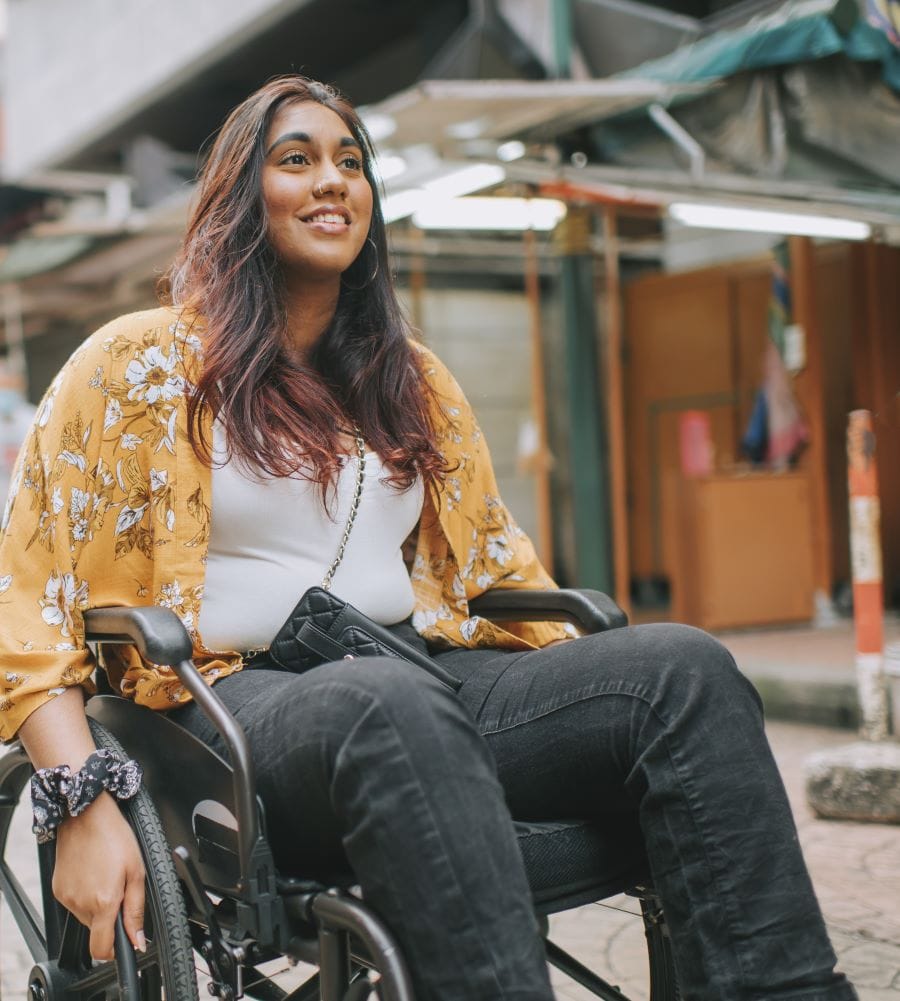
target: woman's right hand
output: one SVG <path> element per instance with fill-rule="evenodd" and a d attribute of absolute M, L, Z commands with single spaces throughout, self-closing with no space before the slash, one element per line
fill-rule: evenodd
<path fill-rule="evenodd" d="M 126 933 L 131 941 L 142 952 L 146 947 L 143 929 L 145 871 L 137 840 L 114 799 L 104 791 L 80 816 L 68 818 L 58 827 L 56 861 L 52 887 L 54 895 L 90 932 L 90 955 L 97 960 L 108 960 L 114 957 L 114 928 L 117 915 L 121 908 Z"/>
<path fill-rule="evenodd" d="M 143 930 L 144 891 L 144 866 L 136 838 L 112 796 L 104 792 L 77 817 L 67 817 L 57 829 L 56 862 L 52 886 L 55 897 L 90 930 L 90 953 L 97 960 L 108 960 L 114 956 L 114 931 L 117 912 L 122 908 L 125 930 L 134 947 L 142 951 L 146 948 Z M 18 732 L 35 769 L 67 765 L 76 772 L 96 748 L 86 720 L 82 689 L 73 687 L 44 703 L 27 718 Z"/>

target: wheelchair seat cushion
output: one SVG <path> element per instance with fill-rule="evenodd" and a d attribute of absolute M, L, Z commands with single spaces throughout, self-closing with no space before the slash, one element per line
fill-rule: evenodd
<path fill-rule="evenodd" d="M 552 913 L 604 898 L 633 887 L 647 878 L 648 868 L 636 817 L 617 815 L 599 819 L 537 822 L 516 822 L 515 827 L 536 907 L 541 913 Z"/>

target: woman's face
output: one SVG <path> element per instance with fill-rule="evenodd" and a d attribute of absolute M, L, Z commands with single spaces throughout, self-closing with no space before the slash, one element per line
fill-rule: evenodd
<path fill-rule="evenodd" d="M 262 172 L 262 196 L 267 210 L 269 240 L 288 277 L 320 281 L 339 277 L 353 262 L 365 244 L 372 215 L 373 193 L 363 171 L 363 151 L 342 118 L 332 110 L 314 101 L 304 101 L 283 106 L 277 111 L 265 138 L 265 154 Z"/>

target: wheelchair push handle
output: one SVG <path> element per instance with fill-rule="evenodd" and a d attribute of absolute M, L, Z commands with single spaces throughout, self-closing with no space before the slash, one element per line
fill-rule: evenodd
<path fill-rule="evenodd" d="M 192 660 L 193 644 L 182 622 L 172 610 L 156 606 L 120 607 L 92 608 L 84 613 L 86 639 L 92 643 L 132 643 L 150 663 L 169 666 L 206 716 L 213 724 L 226 746 L 234 775 L 233 787 L 239 834 L 242 872 L 247 877 L 252 873 L 251 861 L 261 836 L 257 803 L 255 770 L 246 736 L 234 717 L 197 669 Z"/>

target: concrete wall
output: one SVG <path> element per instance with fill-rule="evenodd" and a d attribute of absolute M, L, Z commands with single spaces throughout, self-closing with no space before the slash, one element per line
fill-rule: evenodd
<path fill-rule="evenodd" d="M 472 405 L 490 448 L 501 495 L 522 528 L 535 540 L 537 530 L 534 480 L 531 475 L 517 472 L 516 465 L 519 430 L 530 415 L 530 353 L 528 312 L 524 296 L 514 292 L 448 289 L 426 291 L 423 296 L 423 340 L 452 371 Z"/>
<path fill-rule="evenodd" d="M 662 267 L 664 271 L 674 272 L 713 266 L 733 262 L 738 262 L 766 254 L 786 237 L 775 234 L 689 228 L 665 220 L 666 239 L 663 250 Z"/>
<path fill-rule="evenodd" d="M 108 0 L 10 0 L 3 86 L 6 125 L 4 174 L 11 180 L 54 166 L 84 144 L 197 73 L 249 37 L 308 0 L 129 0 L 125 3 Z"/>

